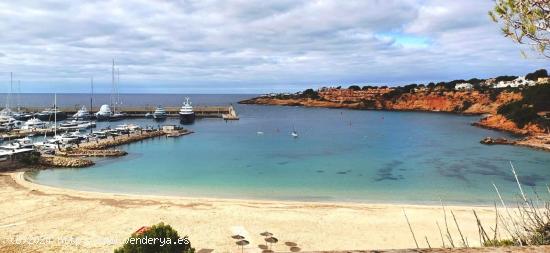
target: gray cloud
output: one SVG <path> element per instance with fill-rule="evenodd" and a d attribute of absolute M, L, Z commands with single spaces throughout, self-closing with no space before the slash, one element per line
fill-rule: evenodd
<path fill-rule="evenodd" d="M 0 3 L 0 50 L 4 76 L 10 71 L 34 90 L 55 89 L 60 92 L 65 89 L 76 90 L 80 85 L 85 92 L 90 75 L 107 89 L 110 78 L 110 62 L 113 57 L 119 63 L 124 90 L 163 90 L 189 92 L 238 90 L 252 92 L 264 92 L 282 88 L 294 90 L 330 84 L 371 83 L 399 83 L 474 77 L 484 77 L 502 74 L 523 74 L 548 63 L 539 59 L 521 59 L 519 47 L 500 35 L 498 26 L 486 17 L 493 1 L 466 0 L 462 1 L 420 0 L 326 1 L 250 1 L 246 0 L 220 1 L 209 0 L 203 1 L 24 1 Z"/>

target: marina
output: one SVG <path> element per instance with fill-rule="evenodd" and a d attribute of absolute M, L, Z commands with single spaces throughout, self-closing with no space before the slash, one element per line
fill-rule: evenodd
<path fill-rule="evenodd" d="M 227 118 L 238 119 L 237 113 L 235 109 L 232 105 L 224 106 L 193 106 L 193 110 L 197 118 L 224 118 L 224 115 L 232 115 Z M 145 118 L 147 114 L 153 112 L 158 108 L 155 106 L 125 106 L 118 109 L 121 111 L 129 118 Z M 175 118 L 179 117 L 179 112 L 182 106 L 163 106 L 167 117 Z M 67 115 L 72 115 L 77 113 L 82 108 L 76 104 L 75 106 L 61 106 L 57 109 Z M 28 113 L 38 112 L 44 110 L 44 107 L 30 106 L 26 107 L 21 107 L 21 112 Z M 101 109 L 96 107 L 95 107 L 90 110 L 90 114 L 94 115 Z M 51 118 L 53 121 L 53 116 Z"/>

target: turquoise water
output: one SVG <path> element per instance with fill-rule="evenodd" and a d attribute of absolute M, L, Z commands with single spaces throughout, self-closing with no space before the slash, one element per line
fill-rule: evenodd
<path fill-rule="evenodd" d="M 226 122 L 219 119 L 203 119 L 190 126 L 196 133 L 178 138 L 159 138 L 123 146 L 130 154 L 122 158 L 97 160 L 97 165 L 90 168 L 44 170 L 29 176 L 42 184 L 76 189 L 109 192 L 210 197 L 316 201 L 388 202 L 409 203 L 438 203 L 440 199 L 449 203 L 465 203 L 492 204 L 496 197 L 491 182 L 495 183 L 506 197 L 514 197 L 517 191 L 508 161 L 513 162 L 527 191 L 534 189 L 544 194 L 550 178 L 550 153 L 514 146 L 486 146 L 478 143 L 484 136 L 511 137 L 507 134 L 469 126 L 479 117 L 436 113 L 367 111 L 314 108 L 247 105 L 237 105 L 240 121 Z M 152 120 L 133 120 L 128 122 L 156 125 Z M 295 128 L 300 138 L 292 138 L 290 133 Z"/>

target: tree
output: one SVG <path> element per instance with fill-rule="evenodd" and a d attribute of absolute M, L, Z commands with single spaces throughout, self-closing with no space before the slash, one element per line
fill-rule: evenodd
<path fill-rule="evenodd" d="M 545 69 L 541 69 L 529 74 L 528 74 L 524 77 L 528 80 L 536 81 L 540 78 L 548 77 L 548 73 L 547 72 Z"/>
<path fill-rule="evenodd" d="M 533 49 L 550 59 L 550 50 L 548 46 L 550 45 L 550 1 L 546 0 L 495 0 L 496 4 L 493 11 L 489 12 L 490 17 L 496 22 L 502 25 L 502 30 L 505 36 L 510 38 L 516 42 L 522 44 L 527 44 L 533 47 Z"/>
<path fill-rule="evenodd" d="M 115 249 L 114 253 L 194 253 L 194 248 L 192 248 L 189 240 L 185 237 L 181 238 L 176 230 L 173 229 L 170 225 L 166 225 L 163 223 L 159 223 L 144 231 L 144 232 L 131 234 L 131 236 L 122 247 Z"/>
<path fill-rule="evenodd" d="M 359 86 L 356 85 L 352 85 L 347 88 L 354 91 L 362 90 L 361 89 Z"/>

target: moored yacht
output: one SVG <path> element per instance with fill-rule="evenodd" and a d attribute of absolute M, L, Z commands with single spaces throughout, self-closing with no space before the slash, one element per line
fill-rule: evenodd
<path fill-rule="evenodd" d="M 111 110 L 109 105 L 105 104 L 101 106 L 99 110 L 95 115 L 96 115 L 97 120 L 102 121 L 106 121 L 110 119 L 113 114 Z"/>
<path fill-rule="evenodd" d="M 85 120 L 90 119 L 92 115 L 90 113 L 85 106 L 83 106 L 71 117 L 77 120 Z"/>
<path fill-rule="evenodd" d="M 180 123 L 185 124 L 190 124 L 194 122 L 195 118 L 195 113 L 191 104 L 188 97 L 185 97 L 186 100 L 181 108 L 179 112 L 180 119 Z"/>
<path fill-rule="evenodd" d="M 156 120 L 160 121 L 165 119 L 167 118 L 167 114 L 165 110 L 162 106 L 158 106 L 152 114 L 152 117 Z"/>
<path fill-rule="evenodd" d="M 67 115 L 56 107 L 52 108 L 49 108 L 37 114 L 34 116 L 43 121 L 47 121 L 62 120 L 66 119 Z"/>
<path fill-rule="evenodd" d="M 32 118 L 25 122 L 21 128 L 23 130 L 41 129 L 45 128 L 47 124 L 43 121 L 37 118 Z"/>

